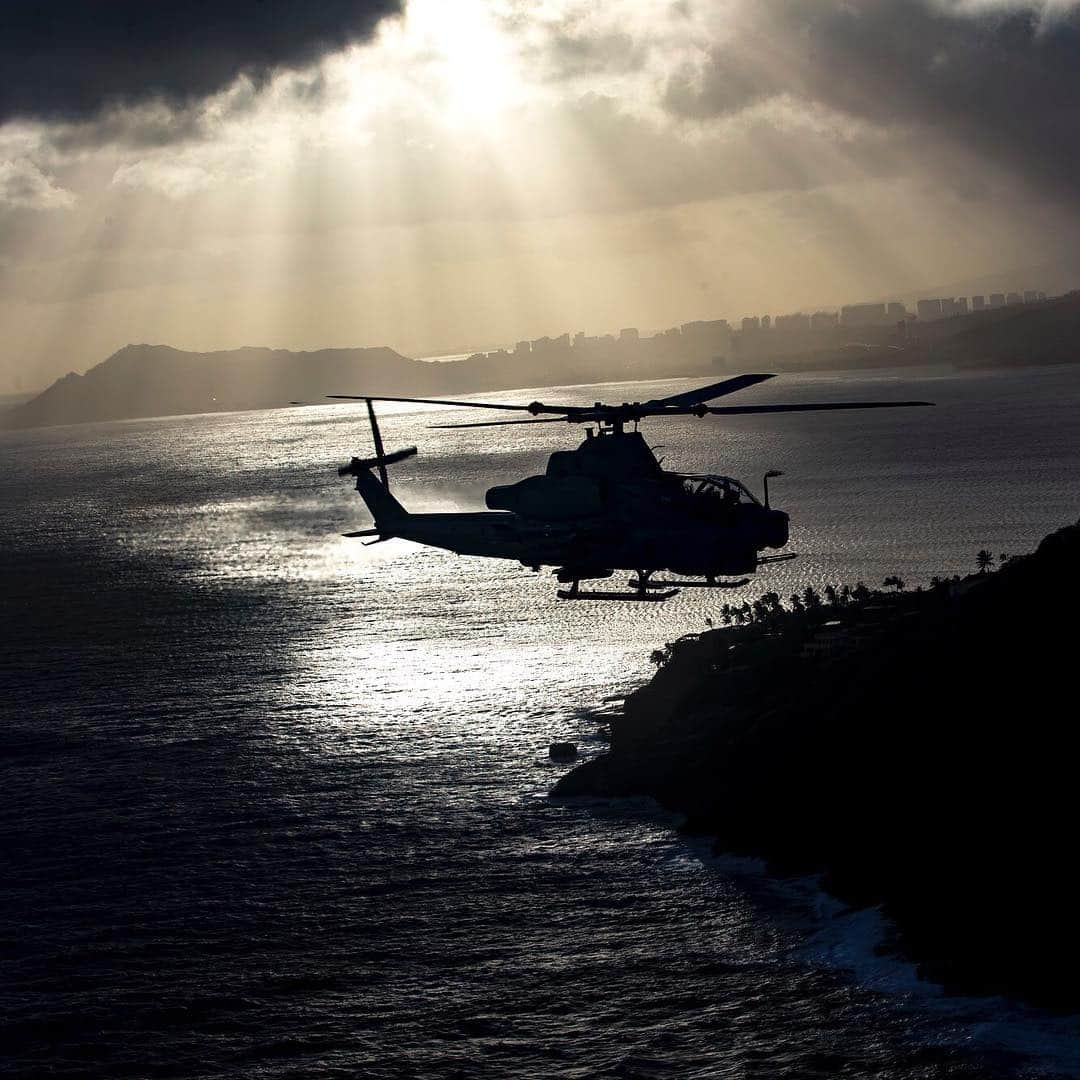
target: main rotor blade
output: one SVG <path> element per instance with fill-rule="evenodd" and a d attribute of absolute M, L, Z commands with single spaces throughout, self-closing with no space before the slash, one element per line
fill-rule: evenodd
<path fill-rule="evenodd" d="M 647 405 L 668 405 L 678 407 L 686 407 L 731 394 L 776 377 L 775 374 L 742 374 L 713 384 L 660 399 L 649 401 Z"/>
<path fill-rule="evenodd" d="M 477 402 L 441 399 L 427 399 L 408 397 L 397 397 L 362 395 L 326 395 L 327 399 L 342 400 L 379 401 L 406 403 L 420 403 L 437 405 L 528 411 L 528 405 Z"/>
<path fill-rule="evenodd" d="M 451 429 L 474 428 L 523 424 L 560 423 L 566 423 L 569 418 L 561 416 L 554 416 L 529 419 L 479 422 L 435 425 L 429 425 L 429 429 Z"/>
<path fill-rule="evenodd" d="M 448 406 L 516 411 L 569 414 L 585 410 L 586 406 L 549 406 L 536 402 L 529 404 L 496 403 L 442 399 L 426 399 L 410 397 L 396 397 L 361 395 L 326 395 L 328 399 L 339 400 L 380 401 L 406 403 L 418 403 Z"/>
<path fill-rule="evenodd" d="M 931 406 L 935 403 L 924 401 L 866 401 L 864 402 L 844 402 L 739 406 L 717 407 L 705 407 L 706 413 L 714 415 L 738 415 L 745 414 L 823 411 L 907 407 L 920 407 Z"/>

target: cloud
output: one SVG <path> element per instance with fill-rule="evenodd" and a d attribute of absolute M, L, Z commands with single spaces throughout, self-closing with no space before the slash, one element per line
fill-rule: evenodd
<path fill-rule="evenodd" d="M 6 0 L 0 22 L 0 123 L 14 119 L 77 120 L 91 118 L 111 108 L 158 100 L 180 108 L 223 89 L 241 74 L 259 86 L 277 69 L 307 66 L 326 53 L 370 37 L 381 18 L 401 12 L 401 0 L 319 0 L 313 3 L 288 0 L 192 0 L 183 4 L 127 0 L 92 3 L 81 0 Z"/>
<path fill-rule="evenodd" d="M 29 159 L 24 157 L 11 160 L 0 160 L 0 208 L 7 207 L 34 210 L 60 209 L 72 206 L 76 200 L 73 194 L 57 184 Z"/>
<path fill-rule="evenodd" d="M 1080 196 L 1080 142 L 1072 137 L 1080 114 L 1080 14 L 1075 3 L 1010 3 L 994 0 L 779 0 L 771 4 L 745 0 L 735 6 L 724 34 L 709 48 L 705 62 L 676 73 L 665 86 L 664 103 L 671 114 L 692 123 L 733 116 L 753 105 L 780 97 L 816 104 L 886 129 L 923 137 L 929 155 L 946 141 L 1005 166 L 1039 185 L 1071 199 Z"/>

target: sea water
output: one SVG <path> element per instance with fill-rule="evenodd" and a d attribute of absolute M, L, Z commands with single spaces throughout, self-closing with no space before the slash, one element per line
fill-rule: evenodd
<path fill-rule="evenodd" d="M 363 404 L 119 422 L 0 433 L 0 676 L 0 941 L 0 1065 L 7 1076 L 720 1077 L 950 1077 L 1080 1075 L 1080 1025 L 998 1000 L 945 998 L 902 961 L 879 954 L 885 928 L 876 912 L 848 912 L 805 881 L 773 881 L 757 863 L 717 858 L 650 802 L 553 803 L 546 793 L 564 769 L 546 759 L 549 742 L 568 739 L 595 755 L 613 700 L 648 678 L 651 649 L 706 626 L 732 597 L 902 576 L 910 586 L 973 569 L 977 549 L 1018 554 L 1080 514 L 1080 372 L 1057 368 L 1011 373 L 894 372 L 786 377 L 741 394 L 737 402 L 924 397 L 935 408 L 655 421 L 642 427 L 668 469 L 733 474 L 758 491 L 765 469 L 780 469 L 772 501 L 791 513 L 793 561 L 764 570 L 744 594 L 685 592 L 666 604 L 559 603 L 549 574 L 391 541 L 368 547 L 339 535 L 371 521 L 338 465 L 372 450 Z M 410 510 L 482 509 L 484 488 L 542 471 L 549 452 L 577 443 L 580 429 L 559 424 L 447 431 L 429 425 L 489 418 L 467 410 L 387 404 L 379 409 L 386 446 L 418 445 L 419 457 L 392 468 L 394 492 Z M 647 399 L 694 385 L 681 382 L 532 389 L 486 399 L 582 403 Z"/>

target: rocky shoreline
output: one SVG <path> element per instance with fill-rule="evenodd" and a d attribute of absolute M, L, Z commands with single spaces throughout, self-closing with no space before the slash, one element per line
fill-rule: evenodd
<path fill-rule="evenodd" d="M 958 992 L 1004 993 L 1054 1008 L 1080 1009 L 1080 938 L 1073 881 L 1076 869 L 1076 622 L 1080 614 L 1080 523 L 1052 533 L 1032 554 L 1010 559 L 999 568 L 915 591 L 829 590 L 784 607 L 774 595 L 727 613 L 736 625 L 681 639 L 653 655 L 659 669 L 651 682 L 630 696 L 612 724 L 610 751 L 564 775 L 553 791 L 557 796 L 649 795 L 687 817 L 687 830 L 713 835 L 723 851 L 766 857 L 777 873 L 819 873 L 825 888 L 852 906 L 880 905 L 897 926 L 899 946 L 917 961 L 923 974 Z"/>

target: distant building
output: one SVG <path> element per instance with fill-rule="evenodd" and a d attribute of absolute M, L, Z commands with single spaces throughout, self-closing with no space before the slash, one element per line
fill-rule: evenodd
<path fill-rule="evenodd" d="M 586 339 L 586 334 L 582 330 L 574 334 L 573 343 L 575 349 L 581 349 L 585 347 Z"/>
<path fill-rule="evenodd" d="M 815 331 L 819 331 L 832 329 L 838 327 L 838 316 L 837 312 L 817 311 L 810 318 L 811 329 Z"/>
<path fill-rule="evenodd" d="M 973 311 L 981 311 L 985 308 L 986 304 L 985 296 L 981 295 L 976 295 L 971 297 L 971 306 Z"/>
<path fill-rule="evenodd" d="M 888 322 L 888 310 L 885 303 L 866 303 L 864 304 L 847 305 L 841 308 L 840 315 L 840 322 L 846 327 L 859 327 L 883 325 Z"/>
<path fill-rule="evenodd" d="M 770 329 L 771 323 L 771 317 L 767 315 L 761 317 L 760 324 L 762 330 L 766 330 Z"/>
<path fill-rule="evenodd" d="M 1010 292 L 1007 294 L 1006 301 L 1007 305 L 1021 304 L 1023 302 L 1023 298 L 1021 294 L 1017 292 Z"/>
<path fill-rule="evenodd" d="M 774 327 L 775 331 L 792 334 L 809 332 L 810 327 L 810 316 L 801 312 L 776 317 Z"/>
<path fill-rule="evenodd" d="M 989 295 L 989 307 L 993 309 L 1004 307 L 1006 303 L 1005 295 L 1001 293 L 994 293 Z"/>
<path fill-rule="evenodd" d="M 531 351 L 531 343 L 528 341 L 522 340 L 524 341 L 519 341 L 515 344 L 514 353 L 519 356 L 529 354 Z"/>
<path fill-rule="evenodd" d="M 1037 292 L 1033 290 L 1026 290 L 1023 295 L 1025 303 L 1033 303 L 1037 302 L 1039 298 Z"/>
<path fill-rule="evenodd" d="M 942 298 L 940 301 L 940 313 L 943 318 L 953 316 L 967 314 L 968 310 L 968 303 L 966 297 L 951 298 Z"/>
<path fill-rule="evenodd" d="M 921 299 L 917 301 L 917 315 L 920 320 L 925 321 L 931 321 L 941 318 L 942 312 L 942 303 L 940 299 Z"/>
<path fill-rule="evenodd" d="M 887 306 L 887 321 L 891 323 L 902 321 L 908 317 L 908 313 L 904 304 L 899 302 L 889 302 Z"/>
<path fill-rule="evenodd" d="M 726 320 L 696 321 L 681 325 L 682 336 L 689 354 L 704 359 L 711 359 L 718 356 L 729 357 L 732 349 L 732 329 Z"/>
<path fill-rule="evenodd" d="M 760 329 L 760 320 L 756 317 L 744 317 L 741 321 L 741 328 L 743 332 L 752 332 Z"/>
<path fill-rule="evenodd" d="M 623 342 L 637 342 L 640 338 L 639 332 L 637 328 L 630 327 L 619 330 L 619 340 Z"/>

